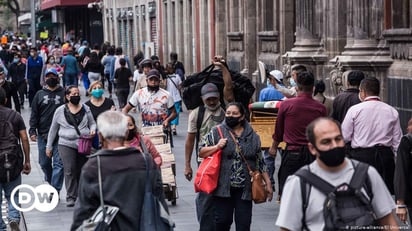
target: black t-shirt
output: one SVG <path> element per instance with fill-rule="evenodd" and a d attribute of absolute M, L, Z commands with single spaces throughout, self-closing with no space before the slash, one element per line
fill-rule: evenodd
<path fill-rule="evenodd" d="M 90 100 L 85 103 L 90 109 L 92 113 L 94 120 L 97 121 L 97 116 L 104 112 L 111 109 L 112 106 L 114 106 L 114 104 L 113 100 L 109 98 L 105 98 L 105 99 L 102 105 L 98 106 L 93 105 L 91 101 Z"/>
<path fill-rule="evenodd" d="M 129 77 L 132 77 L 133 75 L 130 69 L 125 67 L 120 67 L 122 68 L 118 68 L 115 72 L 115 76 L 113 77 L 117 80 L 116 84 L 117 88 L 130 88 L 129 81 Z"/>

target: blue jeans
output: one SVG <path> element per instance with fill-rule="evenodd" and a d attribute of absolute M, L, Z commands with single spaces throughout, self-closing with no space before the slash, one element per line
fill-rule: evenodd
<path fill-rule="evenodd" d="M 275 161 L 276 157 L 269 154 L 269 153 L 268 149 L 265 149 L 264 152 L 264 161 L 267 167 L 268 171 L 268 172 L 272 186 L 274 192 L 275 190 L 275 182 L 274 178 L 275 168 Z"/>
<path fill-rule="evenodd" d="M 69 73 L 65 73 L 64 76 L 63 83 L 64 87 L 69 86 L 78 86 L 78 79 L 77 74 L 73 73 L 74 74 Z"/>
<path fill-rule="evenodd" d="M 230 197 L 220 197 L 214 196 L 215 210 L 215 216 L 216 230 L 221 231 L 230 231 L 231 225 L 233 222 L 233 216 L 235 219 L 236 231 L 248 231 L 250 230 L 252 215 L 252 200 L 241 200 L 244 188 L 239 188 L 231 187 Z"/>
<path fill-rule="evenodd" d="M 13 206 L 10 199 L 11 193 L 15 187 L 16 187 L 21 184 L 21 175 L 19 175 L 16 179 L 8 183 L 0 183 L 0 205 L 2 202 L 2 194 L 4 190 L 6 201 L 7 199 L 8 205 L 8 213 L 7 217 L 9 221 L 15 221 L 19 223 L 20 219 L 20 215 L 19 211 L 15 208 Z M 0 219 L 0 229 L 2 230 L 6 230 L 6 225 L 3 220 L 4 219 Z M 18 203 L 15 204 L 19 204 L 18 201 L 18 193 L 14 193 L 14 201 Z"/>
<path fill-rule="evenodd" d="M 62 188 L 64 178 L 64 174 L 63 163 L 61 159 L 58 151 L 57 142 L 54 142 L 52 149 L 53 156 L 50 158 L 46 156 L 46 147 L 47 141 L 40 134 L 37 138 L 38 147 L 39 163 L 43 172 L 45 175 L 45 180 L 59 192 Z"/>

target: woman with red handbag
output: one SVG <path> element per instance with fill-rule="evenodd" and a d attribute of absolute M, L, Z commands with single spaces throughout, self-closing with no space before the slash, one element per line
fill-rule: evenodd
<path fill-rule="evenodd" d="M 213 193 L 213 202 L 215 205 L 215 218 L 216 230 L 223 231 L 229 231 L 235 216 L 236 231 L 246 230 L 250 230 L 252 214 L 252 205 L 251 178 L 247 165 L 253 170 L 259 170 L 263 176 L 265 182 L 268 195 L 267 199 L 271 201 L 273 193 L 271 184 L 265 163 L 263 159 L 261 150 L 260 139 L 246 120 L 245 117 L 246 112 L 242 104 L 237 102 L 233 102 L 228 104 L 225 115 L 225 119 L 220 126 L 224 138 L 220 138 L 217 127 L 214 127 L 204 138 L 200 147 L 199 156 L 204 158 L 214 153 L 220 148 L 222 152 L 219 177 L 217 187 Z"/>

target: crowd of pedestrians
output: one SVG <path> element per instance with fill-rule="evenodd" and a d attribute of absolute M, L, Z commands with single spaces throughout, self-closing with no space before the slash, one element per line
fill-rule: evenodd
<path fill-rule="evenodd" d="M 368 186 L 362 189 L 366 194 L 377 225 L 383 229 L 397 229 L 395 213 L 403 223 L 410 217 L 408 210 L 412 205 L 410 195 L 412 191 L 411 170 L 412 129 L 403 137 L 397 110 L 379 99 L 381 84 L 377 78 L 365 76 L 360 70 L 347 73 L 347 88 L 333 99 L 325 96 L 326 85 L 304 65 L 291 66 L 291 77 L 277 70 L 268 71 L 267 87 L 260 92 L 260 101 L 281 101 L 274 124 L 273 144 L 262 151 L 261 139 L 248 121 L 249 110 L 235 100 L 235 91 L 230 72 L 222 56 L 216 56 L 211 62 L 221 71 L 224 85 L 222 89 L 212 83 L 206 83 L 201 89 L 202 105 L 190 111 L 185 146 L 185 178 L 191 182 L 194 174 L 191 163 L 193 153 L 197 164 L 218 150 L 222 150 L 220 173 L 216 190 L 210 194 L 199 192 L 196 198 L 196 210 L 200 230 L 230 230 L 234 220 L 237 230 L 250 230 L 252 221 L 252 185 L 247 166 L 261 171 L 268 196 L 266 201 L 271 201 L 276 188 L 280 212 L 275 222 L 283 230 L 321 230 L 329 225 L 323 214 L 326 195 L 315 185 L 311 185 L 305 199 L 302 183 L 308 183 L 300 173 L 303 168 L 335 187 L 351 183 L 352 175 L 358 176 L 359 163 L 367 163 Z M 170 53 L 170 59 L 164 67 L 157 56 L 147 57 L 140 51 L 133 59 L 123 54 L 123 49 L 106 43 L 101 46 L 83 41 L 78 44 L 71 43 L 43 45 L 29 48 L 25 43 L 2 44 L 0 55 L 0 119 L 12 123 L 23 150 L 20 154 L 20 172 L 30 173 L 28 142 L 25 126 L 18 113 L 23 109 L 27 97 L 31 109 L 29 138 L 38 144 L 39 162 L 46 181 L 60 193 L 65 181 L 66 205 L 75 208 L 72 230 L 78 228 L 100 205 L 99 183 L 102 183 L 106 202 L 121 208 L 112 224 L 112 230 L 138 230 L 139 220 L 143 197 L 132 198 L 121 189 L 126 187 L 136 195 L 143 195 L 145 182 L 152 181 L 153 188 L 163 203 L 164 199 L 159 182 L 162 158 L 149 138 L 141 134 L 140 127 L 161 125 L 176 136 L 179 128 L 179 113 L 183 111 L 181 87 L 186 73 L 175 52 Z M 21 183 L 20 175 L 6 182 L 1 182 L 7 200 L 10 200 L 10 190 Z M 79 140 L 92 138 L 92 150 L 85 154 L 79 151 Z M 8 216 L 10 226 L 14 226 L 20 219 L 11 206 Z M 153 163 L 154 174 L 148 178 L 146 172 L 145 157 Z M 279 174 L 275 176 L 275 155 L 281 155 Z M 99 165 L 104 181 L 98 182 L 97 176 Z M 130 110 L 138 111 L 138 119 L 129 114 Z M 85 95 L 81 95 L 79 87 L 84 87 Z M 117 96 L 117 102 L 112 101 L 113 93 Z M 222 130 L 223 137 L 219 137 L 218 128 Z M 146 149 L 149 156 L 141 155 Z"/>

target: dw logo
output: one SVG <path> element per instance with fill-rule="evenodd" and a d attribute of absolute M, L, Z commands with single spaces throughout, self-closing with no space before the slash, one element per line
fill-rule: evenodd
<path fill-rule="evenodd" d="M 57 190 L 51 186 L 47 184 L 43 184 L 36 187 L 35 188 L 29 185 L 25 184 L 21 184 L 14 189 L 11 194 L 11 203 L 18 211 L 25 212 L 33 210 L 35 207 L 39 211 L 44 212 L 48 212 L 54 209 L 58 205 L 59 197 Z M 17 192 L 19 189 L 18 201 L 14 201 L 14 197 Z"/>

